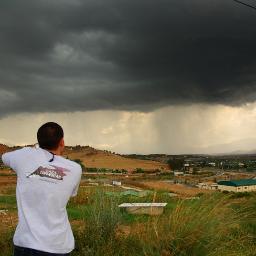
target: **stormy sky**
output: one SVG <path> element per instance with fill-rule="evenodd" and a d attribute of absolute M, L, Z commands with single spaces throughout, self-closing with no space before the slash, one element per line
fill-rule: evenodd
<path fill-rule="evenodd" d="M 33 142 L 34 132 L 43 121 L 57 120 L 67 128 L 67 134 L 75 130 L 77 136 L 68 139 L 69 144 L 90 144 L 94 146 L 105 147 L 125 152 L 218 152 L 254 147 L 250 144 L 254 137 L 253 132 L 256 127 L 253 121 L 256 93 L 256 48 L 256 10 L 240 4 L 232 0 L 146 0 L 24 0 L 2 0 L 0 6 L 0 140 L 12 144 Z M 229 118 L 239 113 L 237 118 L 244 121 L 238 129 L 231 125 L 234 120 Z M 12 135 L 17 126 L 22 127 L 19 138 Z M 117 126 L 127 116 L 129 117 L 125 127 Z M 244 2 L 256 6 L 256 1 L 246 0 Z M 138 140 L 147 134 L 146 142 Z M 220 125 L 217 116 L 222 118 Z M 7 129 L 11 124 L 13 129 Z M 229 114 L 225 117 L 228 108 Z"/>

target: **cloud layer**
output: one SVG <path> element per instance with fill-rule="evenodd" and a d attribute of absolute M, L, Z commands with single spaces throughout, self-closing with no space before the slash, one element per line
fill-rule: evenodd
<path fill-rule="evenodd" d="M 255 101 L 256 51 L 256 12 L 252 9 L 240 5 L 230 0 L 193 0 L 175 1 L 161 0 L 157 1 L 149 0 L 83 0 L 66 1 L 48 0 L 37 0 L 12 1 L 2 0 L 0 11 L 0 116 L 21 112 L 65 112 L 110 109 L 119 110 L 136 110 L 148 112 L 161 107 L 170 105 L 199 103 L 237 105 Z"/>

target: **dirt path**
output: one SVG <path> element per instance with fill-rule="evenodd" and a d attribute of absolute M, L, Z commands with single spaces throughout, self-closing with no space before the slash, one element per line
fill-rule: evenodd
<path fill-rule="evenodd" d="M 144 181 L 146 182 L 141 182 L 142 185 L 150 189 L 161 190 L 165 190 L 167 191 L 176 193 L 183 196 L 195 196 L 199 193 L 208 193 L 212 192 L 208 190 L 204 190 L 192 187 L 189 187 L 185 185 L 181 184 L 168 184 L 167 182 L 161 181 Z"/>

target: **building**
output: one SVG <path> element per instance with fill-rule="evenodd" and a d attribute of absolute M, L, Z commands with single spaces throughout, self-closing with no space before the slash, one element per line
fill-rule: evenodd
<path fill-rule="evenodd" d="M 247 192 L 256 191 L 256 179 L 242 179 L 240 180 L 219 181 L 218 184 L 218 189 L 222 191 L 242 192 Z"/>
<path fill-rule="evenodd" d="M 121 181 L 112 181 L 112 185 L 117 186 L 121 186 L 122 185 Z"/>
<path fill-rule="evenodd" d="M 184 174 L 184 172 L 182 171 L 174 171 L 173 174 L 174 172 L 174 176 L 183 176 Z"/>
<path fill-rule="evenodd" d="M 218 184 L 214 183 L 200 183 L 196 186 L 201 189 L 213 190 L 217 190 L 218 188 Z"/>

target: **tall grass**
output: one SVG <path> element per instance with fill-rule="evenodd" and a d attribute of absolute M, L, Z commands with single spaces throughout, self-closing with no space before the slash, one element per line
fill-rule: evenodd
<path fill-rule="evenodd" d="M 75 231 L 76 244 L 76 248 L 72 254 L 78 256 L 100 256 L 104 255 L 111 256 L 118 255 L 120 256 L 141 255 L 142 245 L 136 236 L 123 236 L 119 234 L 118 229 L 123 217 L 118 207 L 120 198 L 107 196 L 103 190 L 99 188 L 90 197 L 90 207 L 84 208 L 82 213 L 85 226 Z"/>
<path fill-rule="evenodd" d="M 2 229 L 1 227 L 0 232 L 0 249 L 1 247 L 0 255 L 7 256 L 12 256 L 13 254 L 13 237 L 14 229 L 8 229 L 10 230 Z"/>
<path fill-rule="evenodd" d="M 91 195 L 90 200 L 91 206 L 82 210 L 82 218 L 85 223 L 85 228 L 77 233 L 77 246 L 76 255 L 102 255 L 108 253 L 111 248 L 115 247 L 115 231 L 117 227 L 120 217 L 119 210 L 118 212 L 117 202 L 109 197 L 105 197 L 103 190 L 97 189 L 95 193 Z"/>
<path fill-rule="evenodd" d="M 236 255 L 251 256 L 255 255 L 256 246 L 255 241 L 255 197 L 251 199 L 251 203 L 247 200 L 240 203 L 238 202 L 239 208 L 234 207 L 232 196 L 219 193 L 203 196 L 198 200 L 181 200 L 177 202 L 176 206 L 166 212 L 163 216 L 146 218 L 148 219 L 139 223 L 144 227 L 136 231 L 136 225 L 131 225 L 135 229 L 125 236 L 117 236 L 117 227 L 127 216 L 127 214 L 122 214 L 117 207 L 117 198 L 105 197 L 103 191 L 97 191 L 93 197 L 92 207 L 88 209 L 84 216 L 86 224 L 84 229 L 77 234 L 78 247 L 74 255 L 139 255 L 156 256 L 160 255 L 179 256 L 227 256 Z"/>
<path fill-rule="evenodd" d="M 128 213 L 123 212 L 118 208 L 118 204 L 128 200 L 132 202 L 133 198 L 127 197 L 106 196 L 104 188 L 98 188 L 79 192 L 78 198 L 72 200 L 69 206 L 69 213 L 71 218 L 80 224 L 74 229 L 74 233 L 76 242 L 76 249 L 72 252 L 72 256 L 100 256 L 100 255 L 111 256 L 191 256 L 255 256 L 256 246 L 256 193 L 243 196 L 239 195 L 216 193 L 201 196 L 198 200 L 180 200 L 168 198 L 164 193 L 150 195 L 143 200 L 161 201 L 166 200 L 169 204 L 163 215 L 151 217 L 145 216 L 134 217 L 128 220 Z M 0 246 L 1 250 L 0 255 L 10 256 L 12 252 L 12 241 L 13 230 L 1 232 L 0 237 Z M 9 197 L 3 197 L 1 202 L 12 208 L 13 198 Z M 129 227 L 129 232 L 123 233 L 119 231 L 121 226 Z M 143 199 L 137 198 L 138 202 Z"/>
<path fill-rule="evenodd" d="M 211 256 L 230 255 L 238 255 L 251 256 L 255 255 L 254 231 L 250 231 L 243 228 L 243 224 L 254 219 L 254 214 L 253 209 L 249 207 L 245 211 L 242 207 L 238 212 L 231 208 L 229 196 L 224 196 L 220 193 L 215 194 L 202 197 L 201 199 L 190 202 L 186 201 L 180 201 L 170 215 L 159 218 L 149 223 L 146 232 L 140 238 L 144 243 L 144 255 L 162 255 L 163 251 L 166 255 L 189 256 L 203 256 L 207 255 Z"/>

